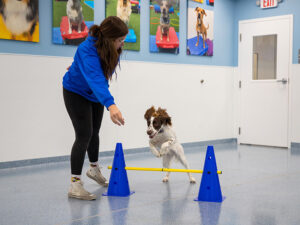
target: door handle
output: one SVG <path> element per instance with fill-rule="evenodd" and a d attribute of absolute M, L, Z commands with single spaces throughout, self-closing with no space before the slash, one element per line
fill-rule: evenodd
<path fill-rule="evenodd" d="M 281 83 L 285 84 L 289 81 L 285 78 L 280 79 L 282 80 L 277 80 L 277 82 L 281 82 Z"/>

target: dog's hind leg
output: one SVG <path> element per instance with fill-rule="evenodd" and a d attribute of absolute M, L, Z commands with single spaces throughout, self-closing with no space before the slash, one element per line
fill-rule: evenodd
<path fill-rule="evenodd" d="M 163 158 L 163 168 L 170 168 L 170 164 L 172 157 L 173 156 L 165 155 Z M 162 181 L 164 182 L 168 182 L 169 180 L 170 172 L 167 172 L 165 177 L 164 177 Z"/>
<path fill-rule="evenodd" d="M 177 155 L 177 160 L 187 169 L 189 169 L 189 166 L 186 159 L 184 154 L 183 153 L 179 153 L 181 154 Z M 191 184 L 192 183 L 196 183 L 195 177 L 194 179 L 191 174 L 188 172 L 187 174 L 189 178 Z"/>

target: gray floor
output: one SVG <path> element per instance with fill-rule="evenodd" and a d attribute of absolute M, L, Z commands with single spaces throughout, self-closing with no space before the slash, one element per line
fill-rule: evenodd
<path fill-rule="evenodd" d="M 98 199 L 94 201 L 82 201 L 74 199 L 68 199 L 67 194 L 69 183 L 69 162 L 52 163 L 19 168 L 0 170 L 0 225 L 7 225 L 21 224 L 26 225 L 44 225 L 51 224 L 64 225 L 123 224 L 134 225 L 179 224 L 194 224 L 213 225 L 220 224 L 237 225 L 259 224 L 270 225 L 300 225 L 300 149 L 283 149 L 248 146 L 237 146 L 233 144 L 220 144 L 214 146 L 218 169 L 224 172 L 219 176 L 222 192 L 226 199 L 221 203 L 197 202 L 193 200 L 198 196 L 201 174 L 194 175 L 197 181 L 195 185 L 189 184 L 186 174 L 178 173 L 172 173 L 168 184 L 162 183 L 163 173 L 158 172 L 127 171 L 130 189 L 136 192 L 129 197 L 105 197 L 101 195 L 107 189 L 98 186 L 94 181 L 90 180 L 84 175 L 83 179 L 86 189 L 98 195 Z M 161 167 L 161 160 L 156 158 L 149 153 L 125 155 L 126 166 L 147 167 Z M 195 169 L 203 169 L 206 146 L 186 148 L 186 155 L 191 167 Z M 101 158 L 105 174 L 109 179 L 110 172 L 106 167 L 112 163 L 112 157 Z M 182 168 L 178 163 L 174 163 L 172 168 Z M 87 161 L 83 170 L 87 170 Z"/>

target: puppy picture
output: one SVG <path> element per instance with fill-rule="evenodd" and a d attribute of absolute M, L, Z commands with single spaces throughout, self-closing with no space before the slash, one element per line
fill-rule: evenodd
<path fill-rule="evenodd" d="M 169 10 L 171 6 L 170 2 L 166 0 L 164 0 L 161 2 L 160 9 L 161 7 L 160 24 L 161 34 L 160 39 L 163 40 L 163 35 L 165 35 L 167 36 L 167 40 L 169 43 L 169 35 L 170 21 Z"/>
<path fill-rule="evenodd" d="M 122 18 L 122 21 L 126 23 L 127 27 L 129 24 L 130 16 L 132 11 L 131 7 L 131 3 L 130 0 L 118 0 L 117 5 L 117 15 L 121 20 Z"/>
<path fill-rule="evenodd" d="M 14 40 L 35 42 L 39 42 L 39 19 L 38 0 L 0 0 L 0 39 L 9 39 Z"/>
<path fill-rule="evenodd" d="M 69 30 L 69 34 L 73 33 L 72 32 L 72 28 L 73 30 L 74 26 L 78 33 L 81 33 L 81 30 L 83 19 L 82 6 L 81 8 L 80 0 L 68 0 L 66 7 L 66 13 L 68 18 Z"/>
<path fill-rule="evenodd" d="M 180 9 L 180 0 L 150 0 L 150 52 L 157 52 L 177 54 L 179 53 L 179 25 L 180 19 L 179 15 Z"/>
<path fill-rule="evenodd" d="M 208 7 L 209 6 L 192 1 L 188 1 L 188 28 L 187 37 L 188 35 L 187 42 L 187 55 L 194 55 L 213 56 L 213 28 L 214 14 L 212 10 L 205 9 L 204 7 Z"/>
<path fill-rule="evenodd" d="M 52 41 L 54 44 L 69 45 L 78 45 L 84 41 L 88 37 L 89 29 L 94 23 L 94 1 L 92 0 L 87 1 L 81 0 L 53 0 L 53 13 Z"/>
<path fill-rule="evenodd" d="M 172 122 L 171 118 L 168 114 L 165 109 L 159 108 L 156 110 L 153 106 L 145 111 L 144 117 L 147 122 L 147 134 L 149 138 L 149 144 L 150 150 L 152 154 L 159 158 L 162 157 L 162 163 L 164 168 L 170 168 L 171 162 L 172 160 L 176 160 L 182 164 L 186 169 L 189 169 L 189 166 L 185 156 L 183 147 L 177 139 L 175 132 L 172 127 Z M 187 173 L 190 183 L 195 183 L 196 181 L 189 172 Z M 162 181 L 167 183 L 169 180 L 170 172 L 167 172 L 165 176 Z"/>
<path fill-rule="evenodd" d="M 105 3 L 105 9 L 106 17 L 112 16 L 116 16 L 120 18 L 128 27 L 129 32 L 126 36 L 123 49 L 126 50 L 140 51 L 140 18 L 141 4 L 142 0 L 106 0 Z"/>

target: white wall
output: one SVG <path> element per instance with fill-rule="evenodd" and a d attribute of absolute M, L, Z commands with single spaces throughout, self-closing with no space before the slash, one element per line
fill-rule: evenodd
<path fill-rule="evenodd" d="M 291 78 L 290 76 L 291 82 L 291 138 L 292 142 L 300 143 L 300 64 L 293 64 L 291 68 Z"/>
<path fill-rule="evenodd" d="M 167 109 L 172 118 L 179 139 L 182 143 L 231 138 L 235 137 L 234 132 L 234 75 L 232 67 L 223 67 L 188 65 L 183 65 L 127 61 L 122 60 L 117 82 L 111 83 L 111 90 L 126 120 L 126 125 L 120 128 L 112 124 L 109 118 L 109 114 L 105 112 L 101 132 L 101 144 L 100 151 L 114 150 L 116 142 L 123 142 L 123 149 L 146 147 L 148 143 L 146 132 L 146 123 L 143 117 L 145 110 L 152 105 L 161 106 Z M 67 66 L 72 62 L 72 58 L 40 56 L 0 54 L 0 100 L 1 104 L 0 115 L 0 162 L 49 157 L 56 156 L 69 155 L 74 138 L 73 129 L 63 103 L 61 82 Z M 204 83 L 199 82 L 203 79 Z"/>

